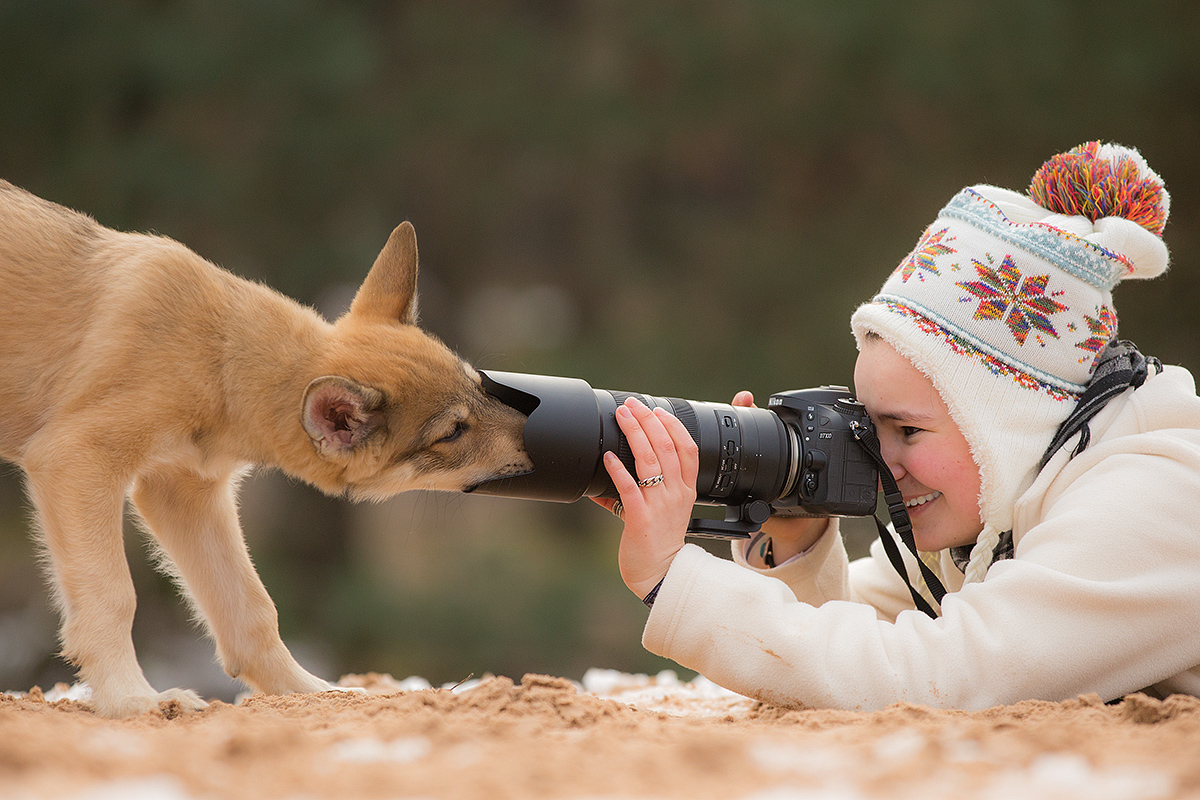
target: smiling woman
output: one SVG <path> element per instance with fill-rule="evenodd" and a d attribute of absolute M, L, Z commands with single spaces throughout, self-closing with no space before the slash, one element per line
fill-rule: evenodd
<path fill-rule="evenodd" d="M 990 186 L 969 187 L 955 196 L 877 293 L 850 320 L 860 351 L 855 373 L 858 397 L 875 421 L 883 458 L 901 490 L 919 552 L 893 567 L 885 552 L 896 531 L 884 531 L 868 557 L 849 563 L 836 521 L 769 520 L 762 530 L 771 540 L 734 545 L 732 564 L 684 542 L 680 520 L 695 497 L 679 481 L 694 472 L 695 455 L 680 447 L 671 421 L 635 407 L 620 419 L 637 457 L 637 476 L 664 473 L 663 485 L 645 491 L 613 475 L 627 511 L 635 500 L 646 513 L 627 515 L 620 563 L 630 589 L 656 586 L 643 644 L 729 688 L 779 705 L 874 709 L 900 701 L 971 710 L 1033 698 L 1060 700 L 1093 691 L 1106 701 L 1137 690 L 1200 695 L 1200 645 L 1187 635 L 1200 611 L 1200 534 L 1192 505 L 1200 490 L 1200 400 L 1187 370 L 1159 365 L 1117 339 L 1111 289 L 1121 278 L 1154 278 L 1168 263 L 1161 234 L 1169 201 L 1162 183 L 1134 150 L 1092 142 L 1050 160 L 1035 179 L 1029 196 Z"/>

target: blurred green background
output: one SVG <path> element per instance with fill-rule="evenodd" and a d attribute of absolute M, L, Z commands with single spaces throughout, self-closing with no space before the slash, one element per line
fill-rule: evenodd
<path fill-rule="evenodd" d="M 1200 179 L 1200 13 L 1192 2 L 878 2 L 383 1 L 241 0 L 234 2 L 0 0 L 0 176 L 118 229 L 162 232 L 239 275 L 263 281 L 332 317 L 341 312 L 395 223 L 411 219 L 420 237 L 422 323 L 477 366 L 576 376 L 603 387 L 727 402 L 737 389 L 770 392 L 851 379 L 854 351 L 847 318 L 879 285 L 954 191 L 980 181 L 1022 190 L 1044 158 L 1092 138 L 1136 146 L 1165 179 L 1174 199 L 1166 235 L 1175 268 L 1164 280 L 1118 288 L 1123 335 L 1170 363 L 1200 368 L 1196 320 Z M 616 574 L 617 520 L 586 501 L 572 506 L 455 495 L 409 494 L 378 506 L 348 505 L 273 473 L 259 473 L 243 489 L 242 513 L 251 550 L 280 611 L 283 634 L 303 663 L 327 676 L 373 670 L 453 682 L 469 674 L 543 672 L 578 678 L 589 665 L 650 672 L 670 665 L 639 647 L 645 611 Z M 55 625 L 34 553 L 18 473 L 10 466 L 0 485 L 0 690 L 70 679 L 70 670 L 53 655 Z M 170 584 L 147 567 L 143 540 L 131 528 L 127 540 L 140 601 L 134 637 L 149 678 L 159 687 L 187 684 L 218 698 L 234 694 Z M 848 524 L 856 549 L 870 531 Z"/>

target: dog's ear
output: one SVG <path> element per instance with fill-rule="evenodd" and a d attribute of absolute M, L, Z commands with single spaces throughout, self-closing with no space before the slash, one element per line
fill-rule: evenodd
<path fill-rule="evenodd" d="M 406 220 L 394 229 L 352 302 L 350 313 L 365 318 L 416 325 L 417 315 L 416 286 L 418 263 L 418 255 L 415 229 Z"/>
<path fill-rule="evenodd" d="M 305 389 L 302 408 L 302 424 L 317 450 L 323 455 L 348 454 L 354 450 L 384 423 L 384 415 L 381 409 L 384 399 L 381 392 L 340 376 L 322 376 L 311 381 Z"/>

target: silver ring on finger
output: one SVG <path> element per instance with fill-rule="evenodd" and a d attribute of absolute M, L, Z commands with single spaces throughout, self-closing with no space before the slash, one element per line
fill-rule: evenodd
<path fill-rule="evenodd" d="M 638 487 L 645 488 L 654 486 L 662 483 L 664 479 L 664 474 L 659 474 L 636 482 Z"/>
<path fill-rule="evenodd" d="M 617 499 L 612 506 L 611 511 L 614 515 L 623 520 L 623 504 L 621 500 Z"/>

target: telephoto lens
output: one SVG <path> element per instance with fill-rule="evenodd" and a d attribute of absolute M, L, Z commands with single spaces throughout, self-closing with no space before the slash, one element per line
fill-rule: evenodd
<path fill-rule="evenodd" d="M 615 452 L 632 475 L 636 475 L 633 455 L 615 420 L 615 409 L 632 395 L 650 408 L 662 408 L 678 418 L 698 445 L 697 503 L 727 506 L 726 520 L 693 519 L 690 534 L 740 539 L 757 529 L 771 513 L 811 516 L 859 516 L 871 514 L 875 509 L 877 472 L 850 431 L 853 424 L 870 427 L 870 419 L 845 387 L 824 387 L 772 395 L 767 410 L 593 388 L 581 379 L 481 370 L 484 390 L 527 416 L 523 439 L 534 468 L 526 474 L 478 484 L 471 491 L 491 495 L 572 503 L 582 497 L 619 497 L 602 461 L 605 451 Z"/>

